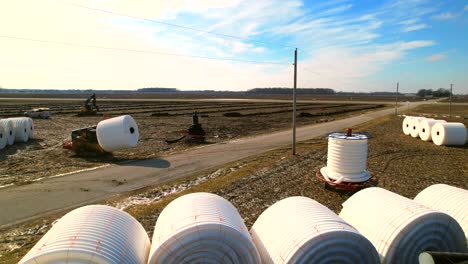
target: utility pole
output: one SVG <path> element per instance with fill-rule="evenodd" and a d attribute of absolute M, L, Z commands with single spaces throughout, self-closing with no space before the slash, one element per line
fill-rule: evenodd
<path fill-rule="evenodd" d="M 399 86 L 399 82 L 397 82 L 396 94 L 395 109 L 395 115 L 397 115 L 398 100 L 398 94 Z"/>
<path fill-rule="evenodd" d="M 294 78 L 293 97 L 293 150 L 292 148 L 293 155 L 296 155 L 296 98 L 297 78 L 297 48 L 295 49 L 294 58 Z"/>
<path fill-rule="evenodd" d="M 451 113 L 452 97 L 452 92 L 453 84 L 450 84 L 450 91 L 449 106 L 449 118 L 451 117 Z"/>

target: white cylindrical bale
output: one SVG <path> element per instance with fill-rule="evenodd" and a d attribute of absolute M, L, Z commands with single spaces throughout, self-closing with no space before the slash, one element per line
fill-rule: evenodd
<path fill-rule="evenodd" d="M 27 120 L 23 118 L 9 118 L 12 122 L 13 128 L 13 133 L 15 137 L 15 142 L 27 142 L 29 139 L 29 134 L 28 130 L 29 124 Z"/>
<path fill-rule="evenodd" d="M 137 145 L 139 137 L 139 132 L 138 127 L 135 121 L 130 115 L 125 115 L 121 116 L 104 120 L 98 123 L 96 131 L 99 145 L 106 151 L 110 152 L 113 151 L 133 147 Z"/>
<path fill-rule="evenodd" d="M 431 133 L 432 128 L 435 124 L 440 123 L 446 123 L 446 121 L 444 120 L 436 120 L 424 119 L 426 120 L 422 120 L 419 124 L 419 137 L 424 141 L 430 141 L 432 140 Z"/>
<path fill-rule="evenodd" d="M 260 258 L 246 227 L 241 217 L 234 206 L 222 197 L 208 193 L 192 193 L 178 198 L 165 207 L 159 217 L 155 226 L 148 264 L 161 263 L 260 263 Z"/>
<path fill-rule="evenodd" d="M 13 125 L 12 121 L 8 119 L 0 119 L 0 126 L 4 128 L 5 132 L 5 135 L 7 139 L 7 144 L 9 145 L 13 145 L 15 140 Z"/>
<path fill-rule="evenodd" d="M 148 255 L 150 247 L 150 242 L 147 233 L 138 221 L 125 212 L 113 207 L 101 205 L 91 205 L 79 208 L 70 212 L 57 221 L 52 227 L 23 258 L 19 263 L 23 264 L 36 263 L 129 263 L 143 264 L 147 262 Z"/>
<path fill-rule="evenodd" d="M 258 249 L 263 263 L 379 263 L 379 255 L 371 243 L 351 226 L 326 207 L 308 197 L 289 197 L 274 204 L 261 214 L 252 227 L 250 231 L 252 238 Z"/>
<path fill-rule="evenodd" d="M 437 145 L 456 145 L 460 146 L 465 144 L 467 139 L 467 131 L 465 125 L 462 123 L 436 123 L 432 128 L 431 133 L 432 141 Z"/>
<path fill-rule="evenodd" d="M 411 121 L 413 117 L 411 116 L 406 116 L 403 121 L 402 125 L 403 133 L 406 135 L 410 135 L 411 131 Z"/>
<path fill-rule="evenodd" d="M 320 169 L 321 173 L 327 181 L 334 181 L 335 183 L 348 182 L 362 182 L 367 180 L 371 177 L 366 169 L 368 149 L 368 139 L 366 135 L 358 134 L 353 134 L 347 137 L 346 133 L 333 133 L 328 136 L 328 143 L 327 166 Z"/>
<path fill-rule="evenodd" d="M 449 215 L 455 219 L 460 225 L 464 231 L 466 239 L 468 240 L 468 190 L 463 189 L 444 184 L 437 184 L 430 186 L 420 192 L 413 200 L 429 208 L 443 212 Z"/>
<path fill-rule="evenodd" d="M 415 138 L 419 137 L 420 126 L 420 122 L 424 120 L 433 120 L 432 118 L 418 117 L 413 117 L 411 120 L 411 126 L 410 135 Z"/>
<path fill-rule="evenodd" d="M 466 241 L 462 229 L 455 219 L 444 213 L 432 210 L 416 202 L 381 188 L 371 187 L 358 192 L 343 203 L 343 208 L 339 215 L 373 243 L 381 257 L 382 263 L 417 263 L 419 254 L 424 251 L 462 252 L 466 251 Z"/>

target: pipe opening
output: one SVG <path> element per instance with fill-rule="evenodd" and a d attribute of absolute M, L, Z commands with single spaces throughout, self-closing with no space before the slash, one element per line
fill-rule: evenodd
<path fill-rule="evenodd" d="M 437 134 L 438 137 L 439 135 L 439 131 L 438 130 L 436 134 Z"/>
<path fill-rule="evenodd" d="M 413 126 L 413 129 L 416 130 L 416 128 L 417 127 Z"/>
<path fill-rule="evenodd" d="M 9 132 L 10 136 L 14 133 L 13 132 L 11 129 Z"/>
<path fill-rule="evenodd" d="M 422 132 L 425 133 L 425 129 L 423 127 Z"/>
<path fill-rule="evenodd" d="M 133 134 L 135 131 L 136 130 L 132 127 L 129 128 L 131 129 L 129 129 L 131 134 Z"/>

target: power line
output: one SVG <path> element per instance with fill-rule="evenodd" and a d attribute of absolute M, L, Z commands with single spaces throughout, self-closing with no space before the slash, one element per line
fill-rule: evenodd
<path fill-rule="evenodd" d="M 254 40 L 249 38 L 242 37 L 228 34 L 219 33 L 215 32 L 182 25 L 151 19 L 134 16 L 115 12 L 103 9 L 96 8 L 75 4 L 71 4 L 71 5 L 82 8 L 86 9 L 105 13 L 118 16 L 131 18 L 133 19 L 142 20 L 154 23 L 175 27 L 193 31 L 205 33 L 214 35 L 226 38 L 229 38 L 253 42 L 265 44 L 270 44 L 289 48 L 293 49 L 296 47 L 274 43 L 263 41 Z"/>
<path fill-rule="evenodd" d="M 311 73 L 321 76 L 322 74 L 319 73 L 315 71 L 313 71 L 305 67 L 301 67 L 301 70 L 304 70 Z"/>
<path fill-rule="evenodd" d="M 118 48 L 101 46 L 82 44 L 55 41 L 34 39 L 18 37 L 10 36 L 0 36 L 0 38 L 5 38 L 26 41 L 38 42 L 43 43 L 61 45 L 90 48 L 121 51 L 132 52 L 145 53 L 170 56 L 186 57 L 193 58 L 214 60 L 229 61 L 233 61 L 246 63 L 259 64 L 285 65 L 289 65 L 290 63 L 275 62 L 267 61 L 262 61 L 248 60 L 225 58 L 213 57 L 209 57 L 194 55 L 190 55 L 171 53 L 160 52 L 156 51 L 138 50 L 134 49 Z"/>

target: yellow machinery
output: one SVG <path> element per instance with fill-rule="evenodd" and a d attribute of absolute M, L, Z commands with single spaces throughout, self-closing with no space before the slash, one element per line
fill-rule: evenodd
<path fill-rule="evenodd" d="M 99 108 L 96 103 L 96 94 L 93 94 L 87 99 L 84 105 L 80 107 L 80 111 L 78 114 L 78 116 L 87 116 L 96 115 L 99 110 Z"/>

